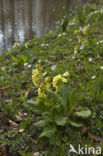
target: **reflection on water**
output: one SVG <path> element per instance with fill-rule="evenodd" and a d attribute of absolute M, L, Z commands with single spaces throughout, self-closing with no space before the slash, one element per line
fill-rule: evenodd
<path fill-rule="evenodd" d="M 0 51 L 2 51 L 4 49 L 11 48 L 13 44 L 16 40 L 17 36 L 20 36 L 21 40 L 21 42 L 23 42 L 27 40 L 32 38 L 35 34 L 36 35 L 39 37 L 50 29 L 59 18 L 62 13 L 62 9 L 60 8 L 64 5 L 65 6 L 69 6 L 69 0 L 0 0 Z"/>

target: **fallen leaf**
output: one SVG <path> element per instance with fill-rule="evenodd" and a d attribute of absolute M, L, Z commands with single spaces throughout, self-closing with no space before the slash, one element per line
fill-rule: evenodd
<path fill-rule="evenodd" d="M 30 92 L 30 87 L 27 92 L 25 94 L 25 98 L 27 98 Z"/>
<path fill-rule="evenodd" d="M 0 156 L 5 156 L 4 152 L 0 152 Z"/>
<path fill-rule="evenodd" d="M 89 131 L 88 133 L 88 136 L 92 139 L 97 142 L 103 142 L 103 138 L 100 138 L 102 137 L 92 135 Z"/>
<path fill-rule="evenodd" d="M 39 152 L 37 152 L 32 155 L 34 156 L 38 156 L 39 154 Z"/>
<path fill-rule="evenodd" d="M 15 122 L 11 120 L 9 120 L 10 125 L 13 127 L 18 127 L 18 124 Z"/>
<path fill-rule="evenodd" d="M 12 98 L 7 98 L 6 100 L 7 104 L 8 102 L 12 102 Z"/>
<path fill-rule="evenodd" d="M 22 114 L 24 113 L 18 112 L 19 113 L 15 115 L 15 116 L 17 120 L 17 121 L 21 121 L 24 115 Z"/>
<path fill-rule="evenodd" d="M 29 115 L 27 113 L 23 113 L 25 117 L 26 116 Z"/>
<path fill-rule="evenodd" d="M 6 86 L 8 87 L 0 88 L 0 94 L 4 94 L 5 90 L 9 88 L 9 86 Z"/>
<path fill-rule="evenodd" d="M 24 132 L 24 129 L 19 129 L 20 134 L 21 133 Z"/>

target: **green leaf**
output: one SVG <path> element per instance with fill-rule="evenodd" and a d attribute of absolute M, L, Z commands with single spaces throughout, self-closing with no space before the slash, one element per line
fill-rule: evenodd
<path fill-rule="evenodd" d="M 72 121 L 70 121 L 71 126 L 76 127 L 78 128 L 83 126 L 83 124 L 78 122 Z"/>
<path fill-rule="evenodd" d="M 55 121 L 57 125 L 59 125 L 63 126 L 67 123 L 67 119 L 69 118 L 65 117 L 59 113 L 58 112 L 55 116 Z"/>
<path fill-rule="evenodd" d="M 49 122 L 50 123 L 54 122 L 54 114 L 50 111 L 46 112 L 43 112 L 42 115 L 43 119 Z"/>
<path fill-rule="evenodd" d="M 86 111 L 75 112 L 75 114 L 76 116 L 84 119 L 88 118 L 91 114 L 91 111 L 89 110 L 84 110 Z"/>
<path fill-rule="evenodd" d="M 8 137 L 10 137 L 11 138 L 16 136 L 18 132 L 14 130 L 10 130 L 12 131 L 8 131 Z"/>
<path fill-rule="evenodd" d="M 40 138 L 44 137 L 48 137 L 48 138 L 52 137 L 53 134 L 54 136 L 56 129 L 56 127 L 54 126 L 51 126 L 44 128 L 42 134 L 41 132 Z"/>
<path fill-rule="evenodd" d="M 34 125 L 37 127 L 45 127 L 46 126 L 48 122 L 44 120 L 41 120 L 33 124 Z"/>
<path fill-rule="evenodd" d="M 34 113 L 40 113 L 44 112 L 47 108 L 44 104 L 43 106 L 43 102 L 42 104 L 41 102 L 37 100 L 38 101 L 30 100 L 24 103 L 24 107 L 28 110 Z"/>
<path fill-rule="evenodd" d="M 50 89 L 48 89 L 46 90 L 48 95 L 50 98 L 50 99 L 54 105 L 61 104 L 61 100 L 63 99 L 59 96 L 60 95 Z"/>

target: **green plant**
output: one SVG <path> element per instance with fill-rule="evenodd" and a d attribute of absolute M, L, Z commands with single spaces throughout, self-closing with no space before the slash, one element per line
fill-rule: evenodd
<path fill-rule="evenodd" d="M 79 98 L 79 95 L 76 90 L 69 91 L 66 86 L 63 86 L 62 88 L 57 91 L 53 91 L 49 89 L 46 90 L 46 95 L 48 96 L 42 97 L 38 97 L 36 101 L 32 100 L 27 101 L 24 105 L 26 109 L 30 111 L 39 115 L 41 115 L 40 116 L 36 118 L 36 122 L 34 122 L 34 125 L 39 128 L 43 128 L 41 130 L 42 132 L 39 137 L 42 138 L 42 137 L 46 137 L 50 139 L 50 144 L 51 143 L 55 144 L 55 139 L 59 132 L 58 132 L 60 127 L 63 127 L 68 125 L 78 128 L 83 126 L 84 125 L 83 120 L 84 119 L 88 118 L 91 114 L 91 111 L 87 108 L 82 108 L 81 106 L 80 110 L 76 110 Z M 52 143 L 51 141 L 51 140 L 54 141 Z"/>

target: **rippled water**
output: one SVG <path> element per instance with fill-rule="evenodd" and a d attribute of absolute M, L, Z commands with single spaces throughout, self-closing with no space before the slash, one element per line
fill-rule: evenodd
<path fill-rule="evenodd" d="M 51 28 L 52 28 L 55 23 L 60 17 L 62 14 L 62 7 L 64 6 L 68 7 L 70 5 L 70 1 L 68 0 L 0 0 L 0 51 L 11 48 L 14 42 L 16 41 L 18 35 L 21 39 L 21 42 L 23 42 L 27 40 L 32 38 L 35 34 L 36 35 L 39 37 L 49 30 Z"/>

